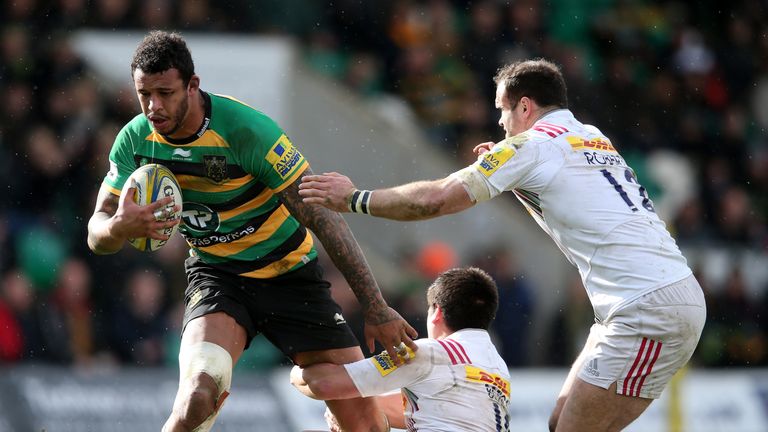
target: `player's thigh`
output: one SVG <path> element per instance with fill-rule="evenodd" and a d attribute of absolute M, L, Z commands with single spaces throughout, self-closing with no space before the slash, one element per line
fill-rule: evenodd
<path fill-rule="evenodd" d="M 634 397 L 630 397 L 617 394 L 615 383 L 605 389 L 576 378 L 572 384 L 569 396 L 565 402 L 557 424 L 556 432 L 607 432 L 620 431 L 635 420 L 648 406 L 653 399 Z"/>
<path fill-rule="evenodd" d="M 245 329 L 231 316 L 224 312 L 214 312 L 212 313 L 203 315 L 193 319 L 186 324 L 182 337 L 181 345 L 181 349 L 198 344 L 202 342 L 207 342 L 215 344 L 225 349 L 231 356 L 233 363 L 237 362 L 243 351 L 246 343 L 247 334 Z"/>
<path fill-rule="evenodd" d="M 340 363 L 362 359 L 359 343 L 347 323 L 340 307 L 332 298 L 329 283 L 322 279 L 322 272 L 315 263 L 311 262 L 303 268 L 264 283 L 263 289 L 255 290 L 249 293 L 251 299 L 249 308 L 253 313 L 256 330 L 262 333 L 280 350 L 299 364 L 314 358 Z"/>
<path fill-rule="evenodd" d="M 591 351 L 599 338 L 594 333 L 597 325 L 596 323 L 592 328 L 585 344 L 577 358 L 573 363 L 570 369 L 565 381 L 562 386 L 550 418 L 550 424 L 556 424 L 563 408 L 564 404 L 568 397 L 582 367 L 586 357 Z"/>

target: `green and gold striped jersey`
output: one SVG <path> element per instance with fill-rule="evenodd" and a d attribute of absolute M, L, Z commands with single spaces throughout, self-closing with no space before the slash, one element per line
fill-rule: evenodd
<path fill-rule="evenodd" d="M 298 268 L 317 256 L 311 235 L 289 212 L 276 194 L 293 183 L 309 164 L 277 124 L 266 115 L 233 98 L 201 92 L 206 104 L 205 119 L 199 131 L 189 139 L 175 140 L 156 133 L 144 115 L 138 115 L 119 132 L 110 153 L 110 170 L 104 181 L 112 193 L 119 196 L 124 183 L 136 168 L 147 163 L 157 163 L 167 166 L 178 178 L 184 200 L 180 230 L 192 249 L 191 254 L 199 256 L 203 262 L 231 273 L 259 279 L 271 278 Z"/>

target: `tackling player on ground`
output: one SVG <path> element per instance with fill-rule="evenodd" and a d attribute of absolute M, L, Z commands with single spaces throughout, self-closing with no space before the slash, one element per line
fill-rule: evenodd
<path fill-rule="evenodd" d="M 495 316 L 498 305 L 498 291 L 495 283 L 489 275 L 479 268 L 453 268 L 441 274 L 427 290 L 427 321 L 428 339 L 419 339 L 415 341 L 419 348 L 418 352 L 405 352 L 404 356 L 412 357 L 410 362 L 401 366 L 394 365 L 387 352 L 346 365 L 318 364 L 302 369 L 296 366 L 291 373 L 292 383 L 305 395 L 320 399 L 336 399 L 380 395 L 379 401 L 393 427 L 416 431 L 508 431 L 509 423 L 508 405 L 510 398 L 509 370 L 494 346 L 487 331 Z"/>
<path fill-rule="evenodd" d="M 417 182 L 375 191 L 358 191 L 347 177 L 334 173 L 305 177 L 299 191 L 307 203 L 321 204 L 337 211 L 353 211 L 396 220 L 420 220 L 458 212 L 510 190 L 579 271 L 593 307 L 596 319 L 584 348 L 573 365 L 550 419 L 550 431 L 619 431 L 637 418 L 662 391 L 674 373 L 689 361 L 703 329 L 706 313 L 703 293 L 676 244 L 657 215 L 648 194 L 609 139 L 596 128 L 579 122 L 567 108 L 566 85 L 558 66 L 542 59 L 507 64 L 496 76 L 496 106 L 501 112 L 499 123 L 506 131 L 506 139 L 498 143 L 483 143 L 474 148 L 479 157 L 475 163 L 443 179 Z"/>
<path fill-rule="evenodd" d="M 192 249 L 185 265 L 189 283 L 185 296 L 184 327 L 179 357 L 180 383 L 173 409 L 163 431 L 208 431 L 229 391 L 233 366 L 255 335 L 262 333 L 297 364 L 305 367 L 317 362 L 346 363 L 364 358 L 357 341 L 341 315 L 341 310 L 331 297 L 328 282 L 323 280 L 310 230 L 317 236 L 357 296 L 364 312 L 366 341 L 372 351 L 375 338 L 393 354 L 401 342 L 416 349 L 411 339 L 417 333 L 384 300 L 363 255 L 343 218 L 331 211 L 302 203 L 297 192 L 301 177 L 312 174 L 307 161 L 275 122 L 262 113 L 234 99 L 201 91 L 187 43 L 177 34 L 155 31 L 146 36 L 135 52 L 131 66 L 132 77 L 143 114 L 138 115 L 119 132 L 109 156 L 110 169 L 100 189 L 88 232 L 88 246 L 100 255 L 119 251 L 128 238 L 149 237 L 161 240 L 168 238 L 156 232 L 180 221 L 156 221 L 156 213 L 171 202 L 169 197 L 141 207 L 119 191 L 128 177 L 140 164 L 159 163 L 171 169 L 179 181 L 185 199 L 180 230 Z M 377 431 L 386 428 L 374 400 L 360 398 L 326 403 L 347 431 Z"/>

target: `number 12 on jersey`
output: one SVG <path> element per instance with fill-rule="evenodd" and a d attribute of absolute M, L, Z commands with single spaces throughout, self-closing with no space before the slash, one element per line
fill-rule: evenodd
<path fill-rule="evenodd" d="M 639 210 L 632 200 L 630 198 L 622 186 L 607 169 L 602 169 L 601 172 L 603 175 L 614 188 L 633 212 L 637 212 Z M 655 210 L 645 188 L 641 185 L 639 183 L 630 169 L 625 169 L 624 174 L 625 177 L 628 182 L 637 184 L 639 187 L 639 194 L 642 199 L 641 205 L 647 210 L 655 213 Z"/>

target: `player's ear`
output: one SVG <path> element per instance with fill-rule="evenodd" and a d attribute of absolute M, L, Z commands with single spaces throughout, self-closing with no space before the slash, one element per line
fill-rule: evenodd
<path fill-rule="evenodd" d="M 431 321 L 434 324 L 441 323 L 444 319 L 444 315 L 442 310 L 439 305 L 434 305 L 433 307 L 433 311 Z"/>
<path fill-rule="evenodd" d="M 191 94 L 198 91 L 200 83 L 200 79 L 198 75 L 193 75 L 190 79 L 187 90 Z"/>

